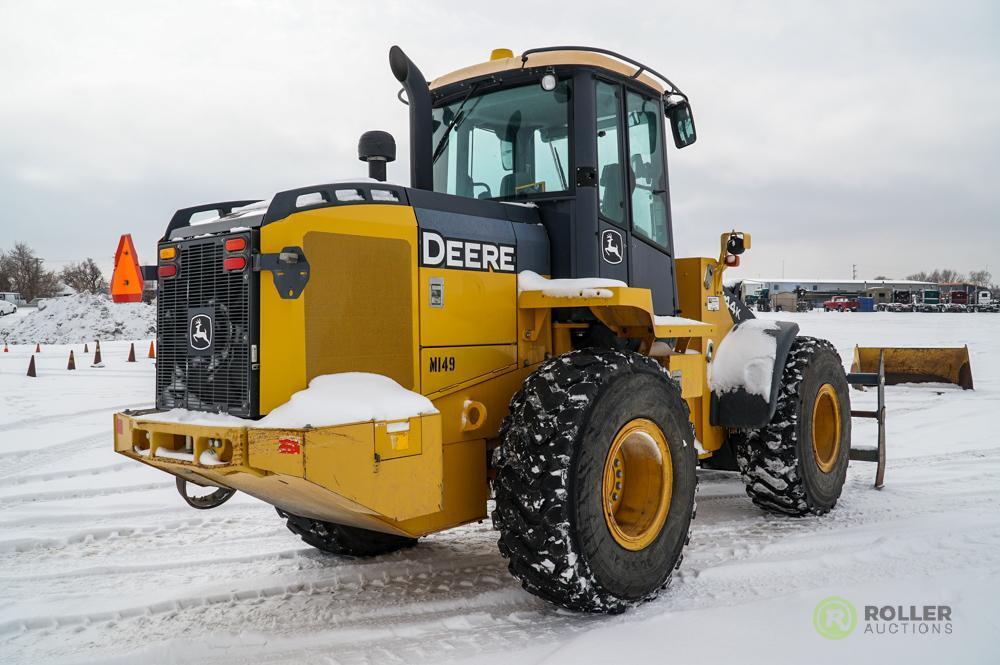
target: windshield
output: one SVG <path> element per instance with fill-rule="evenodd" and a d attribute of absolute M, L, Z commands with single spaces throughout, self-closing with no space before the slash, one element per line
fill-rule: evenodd
<path fill-rule="evenodd" d="M 476 95 L 474 89 L 469 97 L 434 109 L 434 191 L 476 198 L 522 198 L 568 190 L 568 140 L 570 85 L 568 81 L 560 81 L 554 90 L 546 91 L 538 83 Z"/>

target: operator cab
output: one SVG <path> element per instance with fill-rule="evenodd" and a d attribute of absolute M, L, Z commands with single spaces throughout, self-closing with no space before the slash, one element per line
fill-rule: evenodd
<path fill-rule="evenodd" d="M 411 164 L 415 185 L 420 178 L 437 192 L 470 198 L 536 206 L 550 238 L 552 277 L 606 277 L 651 289 L 657 314 L 676 314 L 677 304 L 665 137 L 670 130 L 677 148 L 692 144 L 696 137 L 688 100 L 669 80 L 637 62 L 609 51 L 578 46 L 529 50 L 517 57 L 507 50 L 494 51 L 491 60 L 436 79 L 429 84 L 431 112 L 429 169 L 419 158 Z M 415 109 L 411 107 L 411 133 Z"/>

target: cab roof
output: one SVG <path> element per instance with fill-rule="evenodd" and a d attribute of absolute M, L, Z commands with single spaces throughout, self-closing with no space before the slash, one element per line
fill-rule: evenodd
<path fill-rule="evenodd" d="M 452 84 L 501 72 L 523 69 L 540 68 L 560 66 L 579 66 L 601 69 L 636 80 L 661 95 L 668 94 L 683 94 L 667 79 L 653 70 L 627 57 L 603 49 L 574 47 L 553 47 L 542 49 L 531 49 L 513 57 L 501 57 L 460 69 L 439 77 L 430 82 L 429 86 L 431 90 L 443 88 Z"/>

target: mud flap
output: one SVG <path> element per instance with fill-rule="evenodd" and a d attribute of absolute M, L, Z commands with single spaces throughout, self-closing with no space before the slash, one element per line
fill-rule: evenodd
<path fill-rule="evenodd" d="M 710 405 L 710 424 L 724 427 L 754 429 L 767 426 L 776 411 L 780 384 L 785 364 L 790 350 L 799 330 L 798 325 L 792 322 L 776 321 L 777 329 L 767 333 L 776 336 L 776 351 L 769 399 L 740 388 L 721 394 L 712 391 Z M 738 331 L 738 327 L 728 334 L 732 335 Z M 723 339 L 722 344 L 727 340 Z"/>

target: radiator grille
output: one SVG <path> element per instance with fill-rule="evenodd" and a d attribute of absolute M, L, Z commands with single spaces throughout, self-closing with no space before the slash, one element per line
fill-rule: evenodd
<path fill-rule="evenodd" d="M 158 346 L 156 380 L 157 408 L 179 408 L 227 413 L 246 417 L 255 416 L 250 349 L 255 340 L 253 320 L 253 274 L 249 267 L 241 272 L 223 271 L 224 241 L 231 236 L 186 241 L 178 244 L 178 275 L 159 280 L 157 301 L 158 317 Z M 211 347 L 200 351 L 191 345 L 204 343 L 204 338 L 191 342 L 192 316 L 207 313 L 211 318 Z M 243 235 L 249 245 L 251 237 Z"/>

